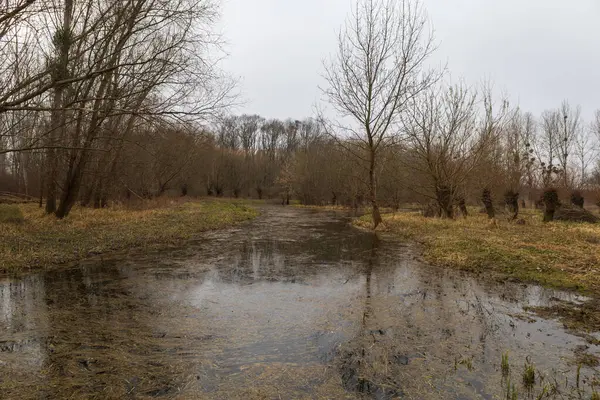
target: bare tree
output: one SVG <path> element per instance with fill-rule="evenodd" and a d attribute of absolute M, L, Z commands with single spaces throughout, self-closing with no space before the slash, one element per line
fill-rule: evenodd
<path fill-rule="evenodd" d="M 582 128 L 580 115 L 581 113 L 580 107 L 573 108 L 567 101 L 564 101 L 559 111 L 563 121 L 561 134 L 557 144 L 558 148 L 557 154 L 563 174 L 563 184 L 566 188 L 572 186 L 573 180 L 569 173 L 569 159 L 572 154 L 575 143 Z"/>
<path fill-rule="evenodd" d="M 6 0 L 7 14 L 0 14 L 0 79 L 0 153 L 4 155 L 45 150 L 45 168 L 46 210 L 60 218 L 67 216 L 83 188 L 82 204 L 88 204 L 92 198 L 102 198 L 123 154 L 123 146 L 142 119 L 147 127 L 174 126 L 169 132 L 175 132 L 182 126 L 211 118 L 232 103 L 233 82 L 219 72 L 214 55 L 220 44 L 220 38 L 212 33 L 211 26 L 218 14 L 217 3 L 211 0 L 126 0 L 119 2 L 104 0 L 73 0 L 47 1 Z M 25 120 L 37 122 L 32 134 L 24 134 Z"/>
<path fill-rule="evenodd" d="M 581 189 L 585 189 L 588 183 L 588 175 L 590 167 L 597 155 L 599 149 L 596 148 L 593 134 L 595 129 L 596 129 L 594 121 L 588 129 L 581 129 L 578 131 L 574 140 L 574 156 L 577 161 L 578 178 L 578 182 L 577 186 Z"/>
<path fill-rule="evenodd" d="M 58 139 L 66 137 L 67 121 L 66 99 L 65 92 L 68 88 L 68 83 L 62 83 L 68 80 L 69 76 L 69 54 L 74 43 L 74 37 L 75 33 L 73 26 L 74 0 L 65 0 L 63 7 L 62 21 L 55 29 L 55 34 L 53 40 L 55 50 L 55 54 L 50 62 L 52 73 L 52 81 L 61 83 L 56 83 L 53 87 L 50 122 L 50 131 L 46 139 L 47 150 L 46 151 L 47 162 L 46 191 L 46 213 L 54 213 L 56 210 L 56 202 L 58 171 L 57 149 L 54 148 L 59 145 Z"/>
<path fill-rule="evenodd" d="M 581 128 L 580 107 L 572 108 L 568 102 L 564 101 L 559 109 L 545 111 L 542 115 L 542 126 L 540 146 L 540 158 L 547 160 L 541 163 L 543 171 L 543 182 L 546 187 L 558 183 L 562 184 L 566 188 L 570 187 L 573 182 L 569 173 L 569 162 L 577 136 Z"/>
<path fill-rule="evenodd" d="M 600 110 L 597 110 L 595 114 L 594 119 L 590 125 L 590 129 L 585 136 L 578 139 L 576 143 L 577 155 L 580 165 L 582 175 L 585 174 L 585 179 L 581 178 L 585 186 L 589 183 L 594 184 L 600 187 L 600 121 Z M 595 163 L 590 177 L 587 176 L 588 168 Z"/>
<path fill-rule="evenodd" d="M 556 177 L 561 172 L 558 167 L 558 162 L 556 162 L 558 141 L 560 141 L 561 119 L 560 113 L 556 111 L 543 111 L 541 118 L 541 128 L 537 151 L 540 162 L 542 178 L 542 183 L 545 188 L 551 186 L 556 182 Z"/>
<path fill-rule="evenodd" d="M 242 149 L 246 158 L 248 158 L 252 156 L 256 150 L 257 141 L 260 129 L 263 123 L 263 119 L 257 115 L 243 115 L 239 117 L 239 132 L 240 140 Z"/>
<path fill-rule="evenodd" d="M 324 67 L 327 86 L 323 91 L 326 99 L 340 115 L 343 122 L 330 122 L 325 124 L 328 133 L 338 138 L 349 138 L 342 143 L 368 170 L 368 190 L 375 229 L 382 221 L 377 200 L 377 175 L 380 151 L 393 144 L 400 119 L 412 99 L 436 81 L 440 74 L 424 72 L 424 64 L 434 49 L 433 35 L 428 29 L 426 13 L 418 0 L 360 0 L 339 35 L 337 55 Z"/>
<path fill-rule="evenodd" d="M 430 197 L 436 201 L 444 217 L 452 219 L 454 202 L 465 195 L 461 191 L 471 171 L 477 166 L 484 149 L 483 142 L 487 137 L 478 132 L 476 108 L 477 94 L 461 86 L 452 87 L 430 90 L 412 102 L 405 124 L 409 156 L 405 159 L 406 165 L 416 173 L 416 179 L 412 180 L 413 189 L 425 196 Z"/>
<path fill-rule="evenodd" d="M 523 135 L 522 139 L 526 150 L 526 154 L 528 158 L 525 162 L 524 181 L 525 185 L 531 190 L 536 184 L 536 180 L 535 167 L 539 161 L 535 155 L 535 150 L 537 138 L 537 124 L 532 114 L 528 112 L 523 115 Z"/>
<path fill-rule="evenodd" d="M 514 219 L 518 218 L 519 206 L 519 198 L 522 194 L 522 188 L 527 187 L 530 191 L 534 183 L 533 167 L 536 161 L 534 148 L 531 146 L 535 135 L 533 119 L 530 114 L 523 114 L 520 108 L 517 108 L 509 114 L 503 131 L 500 133 L 501 164 L 496 172 L 497 176 L 497 180 L 501 182 L 504 190 L 504 196 L 505 204 Z"/>

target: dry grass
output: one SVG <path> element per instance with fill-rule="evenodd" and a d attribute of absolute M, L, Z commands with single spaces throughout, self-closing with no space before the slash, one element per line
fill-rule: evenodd
<path fill-rule="evenodd" d="M 437 265 L 497 275 L 518 280 L 535 282 L 554 287 L 579 289 L 596 294 L 600 294 L 600 225 L 578 223 L 556 222 L 543 225 L 541 215 L 533 210 L 526 210 L 519 216 L 527 222 L 524 226 L 502 220 L 491 223 L 483 214 L 474 214 L 466 219 L 448 220 L 422 217 L 419 213 L 403 212 L 384 216 L 384 229 L 402 237 L 416 240 L 424 245 L 424 257 L 428 262 Z M 371 227 L 370 216 L 365 216 L 355 221 L 356 226 Z"/>
<path fill-rule="evenodd" d="M 0 204 L 0 223 L 20 223 L 24 221 L 24 217 L 22 212 L 18 205 L 10 204 Z"/>
<path fill-rule="evenodd" d="M 45 215 L 35 204 L 22 204 L 18 206 L 24 217 L 22 224 L 0 223 L 0 271 L 13 271 L 34 268 L 49 268 L 56 265 L 83 259 L 91 255 L 117 250 L 141 247 L 177 245 L 203 231 L 225 227 L 251 219 L 257 215 L 257 210 L 241 202 L 229 201 L 164 201 L 137 204 L 134 209 L 122 207 L 95 210 L 84 208 L 75 208 L 66 220 L 58 220 L 52 216 Z"/>

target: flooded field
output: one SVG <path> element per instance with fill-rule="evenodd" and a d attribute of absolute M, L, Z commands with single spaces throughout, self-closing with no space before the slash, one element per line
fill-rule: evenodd
<path fill-rule="evenodd" d="M 560 301 L 581 302 L 584 298 L 535 286 L 482 281 L 458 272 L 429 267 L 417 260 L 418 250 L 406 243 L 351 228 L 348 218 L 340 214 L 281 207 L 265 207 L 262 216 L 248 225 L 204 236 L 180 249 L 151 254 L 128 253 L 90 261 L 62 271 L 0 279 L 0 398 L 24 399 L 84 398 L 281 399 L 403 398 L 410 399 L 506 399 L 514 387 L 518 398 L 537 398 L 542 395 L 590 399 L 595 381 L 594 359 L 600 348 L 563 330 L 561 322 L 542 319 L 523 310 L 527 307 L 549 305 Z M 535 384 L 529 388 L 523 383 L 525 364 L 535 367 Z M 509 362 L 502 365 L 503 353 Z"/>

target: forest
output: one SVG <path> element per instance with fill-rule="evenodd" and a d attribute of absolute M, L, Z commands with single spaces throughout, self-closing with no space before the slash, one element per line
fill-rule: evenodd
<path fill-rule="evenodd" d="M 381 10 L 356 10 L 353 22 L 380 25 L 372 37 L 350 25 L 340 36 L 340 53 L 325 64 L 323 99 L 337 114 L 319 106 L 314 115 L 302 120 L 279 120 L 257 115 L 235 115 L 235 81 L 220 70 L 211 57 L 220 47 L 220 38 L 209 29 L 219 10 L 214 3 L 189 0 L 109 2 L 67 1 L 56 7 L 47 2 L 18 0 L 0 18 L 0 179 L 0 192 L 38 203 L 46 212 L 64 219 L 75 205 L 100 208 L 134 199 L 147 199 L 166 195 L 277 199 L 287 205 L 292 199 L 306 205 L 382 206 L 397 209 L 406 203 L 419 204 L 430 213 L 451 219 L 465 205 L 485 205 L 493 217 L 493 207 L 541 206 L 540 200 L 558 196 L 563 202 L 594 206 L 600 199 L 600 110 L 592 120 L 584 120 L 581 108 L 566 101 L 536 116 L 496 94 L 490 83 L 474 86 L 451 81 L 446 67 L 428 71 L 425 62 L 435 48 L 434 38 L 427 31 L 425 14 L 418 8 L 407 14 L 411 37 L 398 36 L 397 26 L 386 25 Z M 363 51 L 349 45 L 354 40 L 369 40 L 374 46 Z M 404 52 L 408 67 L 394 69 L 399 50 Z M 386 67 L 361 74 L 361 65 L 375 65 L 382 61 Z M 380 19 L 365 21 L 365 11 Z"/>

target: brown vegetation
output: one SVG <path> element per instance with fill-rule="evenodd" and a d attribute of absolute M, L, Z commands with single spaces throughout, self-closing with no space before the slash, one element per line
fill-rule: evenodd
<path fill-rule="evenodd" d="M 544 225 L 539 211 L 527 210 L 521 214 L 525 224 L 517 224 L 503 219 L 494 219 L 494 224 L 490 225 L 485 215 L 477 214 L 467 219 L 450 220 L 425 218 L 416 212 L 404 212 L 389 214 L 384 217 L 385 227 L 391 232 L 402 237 L 415 240 L 424 246 L 424 258 L 432 264 L 471 271 L 501 278 L 535 282 L 556 287 L 581 289 L 596 295 L 600 294 L 600 253 L 598 247 L 600 240 L 600 226 L 596 224 L 585 224 L 574 222 L 554 222 Z M 368 227 L 368 218 L 364 217 L 355 221 L 358 226 Z"/>
<path fill-rule="evenodd" d="M 93 255 L 119 250 L 137 248 L 166 247 L 176 245 L 181 246 L 184 241 L 197 236 L 200 232 L 224 227 L 246 221 L 256 216 L 258 211 L 243 203 L 231 201 L 194 201 L 165 199 L 161 201 L 150 201 L 136 202 L 129 207 L 121 206 L 106 209 L 74 208 L 70 218 L 59 222 L 48 216 L 34 204 L 6 206 L 0 205 L 0 272 L 13 271 L 35 268 L 51 268 L 62 264 L 87 258 Z M 11 207 L 10 215 L 20 215 L 19 224 L 2 216 L 8 214 L 4 207 Z"/>

